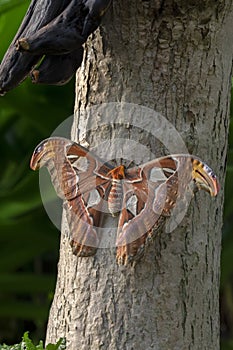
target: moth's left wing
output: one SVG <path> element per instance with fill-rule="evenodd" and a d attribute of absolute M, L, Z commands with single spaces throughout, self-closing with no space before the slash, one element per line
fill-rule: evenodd
<path fill-rule="evenodd" d="M 155 160 L 138 167 L 130 169 L 126 172 L 126 180 L 124 184 L 124 199 L 123 208 L 120 215 L 117 238 L 117 261 L 121 264 L 125 264 L 138 258 L 142 255 L 145 246 L 152 236 L 154 232 L 159 229 L 167 216 L 170 216 L 172 210 L 179 200 L 183 200 L 185 193 L 191 184 L 196 184 L 198 189 L 204 189 L 214 196 L 218 193 L 219 187 L 217 179 L 212 170 L 204 163 L 199 158 L 181 154 L 164 157 Z"/>
<path fill-rule="evenodd" d="M 31 168 L 35 170 L 45 166 L 51 175 L 51 179 L 58 196 L 63 199 L 66 210 L 71 239 L 70 243 L 74 253 L 78 256 L 88 256 L 94 254 L 99 244 L 98 229 L 101 218 L 101 210 L 106 193 L 110 185 L 109 179 L 106 174 L 111 170 L 111 167 L 106 165 L 97 157 L 80 145 L 64 138 L 54 137 L 43 141 L 37 146 L 32 156 L 31 163 Z"/>

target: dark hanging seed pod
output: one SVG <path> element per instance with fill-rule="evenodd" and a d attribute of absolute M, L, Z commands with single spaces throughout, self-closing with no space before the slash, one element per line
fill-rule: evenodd
<path fill-rule="evenodd" d="M 25 51 L 32 54 L 58 55 L 63 54 L 70 52 L 79 47 L 84 43 L 84 39 L 81 35 L 84 20 L 83 16 L 83 12 L 84 6 L 80 2 L 76 0 L 72 0 L 70 4 L 65 8 L 63 12 L 52 21 L 42 28 L 31 35 L 26 37 L 21 38 L 17 41 L 16 46 L 17 50 L 21 51 Z"/>
<path fill-rule="evenodd" d="M 0 95 L 4 95 L 8 91 L 14 88 L 22 82 L 41 58 L 41 55 L 34 55 L 22 54 L 17 51 L 15 45 L 16 41 L 21 37 L 28 36 L 35 32 L 55 18 L 60 13 L 61 13 L 70 1 L 66 0 L 56 1 L 58 0 L 46 0 L 46 5 L 44 0 L 32 0 L 32 1 L 19 28 L 0 65 Z"/>
<path fill-rule="evenodd" d="M 32 71 L 31 76 L 32 82 L 36 84 L 61 85 L 65 84 L 72 78 L 76 71 L 80 66 L 82 62 L 83 54 L 83 48 L 81 47 L 65 55 L 55 56 L 45 56 L 45 57 L 40 66 L 36 69 Z"/>
<path fill-rule="evenodd" d="M 69 80 L 81 63 L 82 51 L 81 47 L 88 37 L 98 26 L 103 15 L 109 6 L 111 0 L 97 0 L 93 1 L 89 0 L 33 0 L 17 33 L 6 53 L 2 61 L 0 68 L 0 95 L 4 95 L 8 91 L 20 84 L 29 74 L 44 55 L 46 56 L 39 69 L 34 70 L 32 74 L 33 81 L 36 83 L 53 84 L 63 84 Z M 52 58 L 51 55 L 56 55 L 56 58 Z M 73 62 L 77 58 L 77 63 Z"/>
<path fill-rule="evenodd" d="M 84 0 L 85 6 L 88 10 L 88 15 L 86 16 L 83 28 L 82 35 L 86 40 L 88 36 L 95 31 L 100 24 L 102 18 L 105 13 L 109 7 L 111 2 L 111 0 L 86 0 L 85 2 Z"/>

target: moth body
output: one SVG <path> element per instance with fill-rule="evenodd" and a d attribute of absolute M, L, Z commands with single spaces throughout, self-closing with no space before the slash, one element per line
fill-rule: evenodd
<path fill-rule="evenodd" d="M 111 189 L 108 198 L 108 207 L 110 214 L 114 217 L 121 211 L 122 207 L 123 193 L 122 184 L 122 180 L 113 179 Z"/>

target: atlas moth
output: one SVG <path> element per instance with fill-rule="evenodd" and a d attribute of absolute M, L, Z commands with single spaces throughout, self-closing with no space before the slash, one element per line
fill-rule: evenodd
<path fill-rule="evenodd" d="M 116 239 L 116 258 L 118 263 L 125 265 L 140 258 L 144 252 L 144 248 L 167 217 L 169 217 L 174 207 L 191 185 L 209 192 L 211 196 L 216 196 L 219 190 L 219 184 L 216 176 L 211 168 L 197 157 L 187 154 L 178 154 L 161 157 L 139 166 L 127 168 L 122 164 L 116 167 L 102 160 L 87 149 L 76 143 L 67 139 L 59 137 L 52 137 L 41 142 L 35 149 L 32 156 L 30 165 L 33 170 L 39 169 L 43 166 L 47 167 L 54 187 L 58 196 L 64 200 L 70 232 L 70 244 L 75 255 L 82 257 L 94 255 L 99 245 L 100 238 L 98 234 L 104 207 L 107 202 L 107 210 L 113 216 L 119 215 Z"/>

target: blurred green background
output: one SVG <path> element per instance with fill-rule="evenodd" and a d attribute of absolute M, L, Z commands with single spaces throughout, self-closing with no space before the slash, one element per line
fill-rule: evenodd
<path fill-rule="evenodd" d="M 65 87 L 32 86 L 30 78 L 19 87 L 0 98 L 0 148 L 1 160 L 0 183 L 0 343 L 12 344 L 20 341 L 24 331 L 28 330 L 34 341 L 45 338 L 45 331 L 49 308 L 54 293 L 60 233 L 50 221 L 41 203 L 38 179 L 38 174 L 29 169 L 29 163 L 32 151 L 41 140 L 49 136 L 54 129 L 65 119 L 73 114 L 74 96 L 74 79 Z M 0 57 L 2 58 L 17 30 L 30 1 L 16 0 L 0 0 Z"/>
<path fill-rule="evenodd" d="M 74 95 L 74 79 L 67 85 L 63 87 L 33 86 L 28 78 L 20 87 L 0 98 L 0 147 L 1 161 L 0 184 L 0 343 L 14 344 L 20 341 L 24 331 L 28 331 L 35 342 L 45 338 L 45 331 L 49 308 L 54 293 L 59 244 L 59 232 L 50 221 L 42 205 L 38 185 L 38 176 L 29 169 L 29 162 L 33 148 L 43 139 L 49 136 L 60 123 L 73 113 Z M 227 170 L 226 189 L 223 235 L 222 270 L 221 275 L 221 322 L 222 350 L 233 350 L 233 258 L 233 237 L 232 233 L 233 221 L 233 125 L 231 124 Z M 3 56 L 16 32 L 30 1 L 20 0 L 0 0 L 0 36 L 1 40 L 0 57 Z"/>

